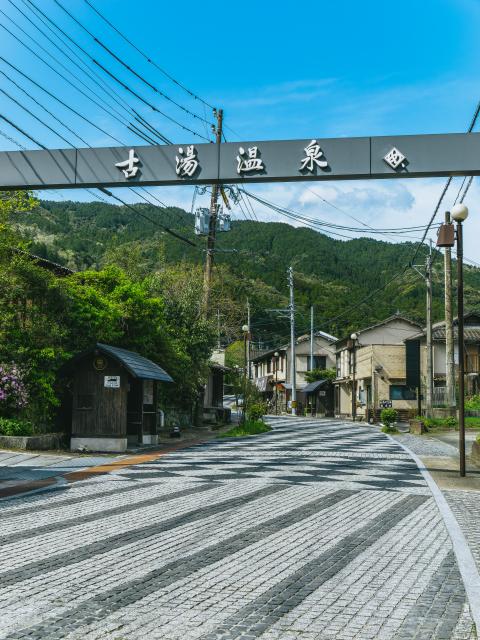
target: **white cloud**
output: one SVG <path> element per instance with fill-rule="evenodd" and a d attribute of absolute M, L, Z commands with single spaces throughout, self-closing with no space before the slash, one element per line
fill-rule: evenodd
<path fill-rule="evenodd" d="M 251 185 L 248 190 L 274 203 L 293 210 L 305 216 L 344 226 L 362 228 L 363 224 L 376 228 L 399 228 L 426 225 L 432 215 L 446 181 L 442 179 L 425 179 L 343 182 L 332 182 L 327 185 L 318 183 Z M 480 232 L 480 211 L 475 210 L 475 204 L 480 198 L 480 189 L 475 179 L 465 201 L 470 207 L 470 215 L 465 225 L 465 255 L 473 260 L 480 262 L 479 242 Z M 391 242 L 415 241 L 422 235 L 419 231 L 407 233 L 411 237 L 371 234 L 365 225 L 364 232 L 356 233 L 338 230 L 338 233 L 344 233 L 353 237 L 368 236 Z M 298 226 L 302 223 L 292 221 L 251 200 L 259 219 L 265 221 L 281 221 Z M 445 211 L 452 207 L 461 182 L 460 178 L 453 181 L 436 218 L 436 222 L 443 221 Z M 437 232 L 433 229 L 428 236 L 435 240 Z M 315 196 L 312 191 L 318 193 L 327 203 Z"/>

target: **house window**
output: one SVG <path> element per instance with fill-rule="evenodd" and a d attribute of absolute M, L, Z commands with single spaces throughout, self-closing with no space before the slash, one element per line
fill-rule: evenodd
<path fill-rule="evenodd" d="M 416 400 L 417 397 L 416 390 L 412 388 L 405 385 L 390 385 L 390 400 Z"/>
<path fill-rule="evenodd" d="M 271 373 L 271 363 L 272 365 L 270 358 L 267 362 L 267 373 Z"/>
<path fill-rule="evenodd" d="M 258 366 L 256 363 L 255 368 L 255 378 L 256 378 L 260 377 L 258 375 Z"/>
<path fill-rule="evenodd" d="M 307 355 L 307 364 L 308 370 L 317 369 L 322 369 L 320 370 L 326 369 L 326 356 L 313 355 L 313 365 L 312 367 L 311 357 Z"/>

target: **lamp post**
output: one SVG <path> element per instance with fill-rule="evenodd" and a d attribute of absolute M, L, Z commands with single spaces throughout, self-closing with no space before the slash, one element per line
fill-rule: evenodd
<path fill-rule="evenodd" d="M 460 465 L 460 476 L 465 477 L 466 473 L 465 450 L 464 384 L 465 369 L 464 362 L 464 306 L 463 283 L 463 228 L 462 223 L 468 218 L 468 208 L 463 204 L 459 203 L 452 208 L 451 212 L 451 216 L 457 223 L 456 229 L 457 247 L 457 304 L 458 326 L 458 346 L 459 368 L 459 443 Z"/>
<path fill-rule="evenodd" d="M 246 406 L 247 384 L 247 343 L 249 335 L 249 327 L 246 323 L 242 327 L 242 331 L 244 335 L 244 359 L 243 382 L 243 401 L 242 424 L 245 423 L 246 417 Z"/>
<path fill-rule="evenodd" d="M 274 355 L 275 361 L 275 415 L 278 415 L 278 367 L 279 355 L 280 355 L 278 351 L 275 351 Z"/>
<path fill-rule="evenodd" d="M 235 364 L 233 367 L 234 371 L 234 378 L 235 382 L 234 385 L 235 399 L 237 412 L 238 414 L 238 395 L 239 385 L 240 375 L 239 366 Z"/>
<path fill-rule="evenodd" d="M 350 337 L 353 343 L 352 350 L 352 420 L 356 422 L 356 359 L 356 343 L 358 339 L 359 335 L 356 333 L 352 333 Z"/>

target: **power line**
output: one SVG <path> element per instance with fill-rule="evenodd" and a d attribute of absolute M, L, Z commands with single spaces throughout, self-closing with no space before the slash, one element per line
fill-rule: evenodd
<path fill-rule="evenodd" d="M 147 220 L 151 223 L 161 228 L 167 233 L 178 239 L 200 251 L 200 247 L 190 240 L 158 222 L 146 215 L 136 209 L 108 190 L 102 187 L 99 187 L 99 190 L 119 202 L 124 206 L 143 218 Z"/>
<path fill-rule="evenodd" d="M 4 120 L 6 122 L 13 128 L 23 135 L 28 139 L 38 146 L 44 150 L 48 150 L 48 148 L 44 145 L 31 136 L 20 127 L 14 123 L 12 121 L 2 114 L 0 114 L 0 119 Z"/>
<path fill-rule="evenodd" d="M 439 210 L 444 197 L 452 181 L 452 175 L 447 180 L 438 201 L 433 213 L 422 237 L 414 252 L 414 254 L 411 260 L 411 264 L 414 262 L 419 251 L 424 242 L 430 228 Z M 467 133 L 471 133 L 475 125 L 480 112 L 480 102 L 478 102 L 473 115 L 472 119 L 468 128 Z"/>
<path fill-rule="evenodd" d="M 43 12 L 30 0 L 20 0 L 25 6 L 36 18 L 42 22 L 45 26 L 75 57 L 88 71 L 84 71 L 90 78 L 94 82 L 114 100 L 117 105 L 121 106 L 127 113 L 136 111 L 130 106 L 126 107 L 122 96 L 114 89 L 108 86 L 102 76 L 93 69 L 89 69 L 87 65 L 70 45 L 68 42 L 72 43 L 91 63 L 93 57 L 47 15 Z M 154 127 L 148 123 L 151 130 L 164 142 L 169 143 L 171 142 Z M 70 60 L 72 59 L 62 49 L 57 46 L 62 53 Z M 54 27 L 61 35 L 54 31 Z M 147 122 L 143 117 L 142 119 L 146 124 Z M 95 80 L 92 75 L 100 81 Z M 12 3 L 12 0 L 8 1 Z"/>
<path fill-rule="evenodd" d="M 160 110 L 134 90 L 130 88 L 127 84 L 120 79 L 94 58 L 93 62 L 112 79 L 125 89 L 127 91 L 155 112 L 158 113 L 172 122 L 186 131 L 210 143 L 210 139 L 182 124 L 164 112 Z"/>
<path fill-rule="evenodd" d="M 57 0 L 53 1 L 83 30 L 101 47 L 118 62 L 157 93 L 174 104 L 185 112 L 202 121 L 202 117 L 195 114 L 177 103 L 153 85 L 147 81 L 124 62 L 115 54 L 99 39 L 88 29 L 67 9 Z M 158 109 L 138 93 L 133 90 L 125 83 L 120 80 L 116 75 L 109 71 L 106 67 L 96 60 L 92 59 L 93 62 L 125 89 L 140 100 L 147 105 L 153 110 L 159 113 L 183 129 L 209 142 L 210 139 L 184 125 L 175 119 Z"/>
<path fill-rule="evenodd" d="M 95 96 L 105 103 L 105 99 L 101 97 L 79 78 L 69 69 L 55 56 L 41 44 L 30 34 L 26 31 L 14 20 L 3 11 L 0 8 L 0 13 L 6 17 L 14 26 L 31 40 L 44 52 L 52 58 L 55 62 L 57 64 L 74 78 L 76 82 L 78 82 Z M 0 25 L 13 37 L 35 55 L 43 62 L 48 65 L 48 63 L 44 60 L 35 52 L 26 45 L 21 39 L 16 36 L 3 25 Z M 35 26 L 33 22 L 14 4 L 12 0 L 9 0 L 14 7 L 23 14 L 28 21 Z M 60 74 L 57 70 L 50 66 L 60 77 L 71 84 L 73 83 Z M 109 108 L 116 112 L 121 117 L 123 117 L 116 108 L 116 107 L 109 104 Z M 104 108 L 95 101 L 93 102 L 102 109 Z M 45 37 L 56 46 L 51 39 L 46 36 Z"/>
<path fill-rule="evenodd" d="M 53 66 L 18 37 L 14 34 L 4 25 L 0 23 L 0 26 L 5 30 L 16 40 L 55 73 L 83 96 L 92 102 L 110 116 L 112 115 L 112 109 L 118 114 L 120 113 L 109 105 L 107 108 L 86 93 Z M 115 119 L 138 135 L 139 135 L 124 118 L 121 114 Z M 86 85 L 67 69 L 68 72 L 85 87 Z M 64 68 L 67 68 L 59 62 L 52 54 L 49 54 L 54 60 Z M 94 91 L 88 87 L 86 88 L 102 100 L 104 100 Z M 140 133 L 140 137 L 142 137 L 144 141 L 152 142 Z M 117 138 L 103 131 L 105 133 L 118 142 L 120 142 Z M 37 46 L 41 46 L 37 42 Z"/>
<path fill-rule="evenodd" d="M 2 130 L 0 130 L 0 136 L 1 136 L 5 139 L 11 142 L 15 145 L 20 149 L 27 152 L 27 148 L 16 140 L 16 139 L 10 136 L 5 132 Z"/>
<path fill-rule="evenodd" d="M 61 39 L 45 21 L 43 18 L 35 13 L 32 7 L 26 4 L 26 0 L 21 0 L 29 11 L 46 26 L 46 27 L 72 54 L 76 58 L 77 62 L 67 53 L 42 29 L 12 0 L 7 1 L 52 45 L 64 56 L 72 63 L 77 66 L 79 61 L 83 66 L 82 72 L 86 75 L 103 91 L 121 107 L 128 111 L 124 106 L 122 102 L 118 100 L 106 84 L 99 74 L 92 70 L 90 70 L 77 53 L 71 48 L 69 44 Z M 96 78 L 92 77 L 93 74 Z"/>
<path fill-rule="evenodd" d="M 168 73 L 162 68 L 146 54 L 141 50 L 104 16 L 89 0 L 84 0 L 87 5 L 107 24 L 126 42 L 136 50 L 148 63 L 152 65 L 166 77 L 196 100 L 200 101 L 206 106 L 214 110 L 214 107 L 189 89 Z"/>
<path fill-rule="evenodd" d="M 63 11 L 101 47 L 120 64 L 147 86 L 162 97 L 173 104 L 180 109 L 194 118 L 211 125 L 211 122 L 205 119 L 174 100 L 169 96 L 155 86 L 138 73 L 118 56 L 98 38 L 88 29 L 69 11 L 57 0 L 53 0 Z"/>
<path fill-rule="evenodd" d="M 71 146 L 74 146 L 70 141 L 56 131 L 49 125 L 43 121 L 40 117 L 35 114 L 29 109 L 3 89 L 0 86 L 0 92 L 7 97 L 18 106 L 32 117 L 39 122 L 66 143 Z"/>
<path fill-rule="evenodd" d="M 306 189 L 318 198 L 325 203 L 336 210 L 362 225 L 366 228 L 370 229 L 372 232 L 377 233 L 385 237 L 390 238 L 394 237 L 393 231 L 390 233 L 385 230 L 378 230 L 361 220 L 352 215 L 340 207 L 332 203 L 323 197 L 315 191 L 309 188 Z M 424 228 L 422 225 L 417 227 L 411 227 L 407 230 L 420 230 Z"/>
<path fill-rule="evenodd" d="M 331 231 L 330 229 L 345 231 L 356 233 L 362 233 L 364 229 L 355 228 L 329 223 L 323 220 L 309 218 L 287 208 L 279 206 L 242 189 L 239 190 L 278 213 L 312 228 L 319 228 L 326 233 L 350 240 L 355 239 L 350 236 L 345 235 L 336 231 Z M 409 228 L 400 228 L 390 230 L 392 234 L 396 234 L 398 236 L 402 235 L 404 231 L 409 231 Z M 384 233 L 387 229 L 375 230 L 372 227 L 372 233 Z"/>
<path fill-rule="evenodd" d="M 15 70 L 15 71 L 44 92 L 63 106 L 95 128 L 105 135 L 123 146 L 125 143 L 109 133 L 72 107 L 59 98 L 54 94 L 43 87 L 29 76 L 23 72 L 10 62 L 0 55 L 0 59 L 11 68 Z"/>
<path fill-rule="evenodd" d="M 167 233 L 197 248 L 198 249 L 197 245 L 164 225 L 157 223 L 143 214 L 139 213 L 143 217 L 158 225 Z M 14 128 L 38 146 L 47 151 L 47 147 L 38 141 L 10 120 L 4 116 L 0 116 L 3 119 Z M 43 124 L 56 135 L 62 138 L 69 146 L 74 147 L 74 145 L 60 134 L 54 129 L 45 123 L 37 116 L 35 114 L 12 98 L 15 102 L 29 113 L 33 117 Z M 151 202 L 132 188 L 131 189 L 134 193 L 144 199 L 149 205 L 156 206 Z M 129 206 L 116 196 L 112 194 L 110 195 L 126 206 Z M 5 93 L 10 98 L 12 97 L 0 87 L 0 92 Z M 40 88 L 43 89 L 38 83 L 34 83 Z M 23 75 L 25 75 L 17 69 L 15 68 L 18 71 Z M 134 208 L 130 207 L 132 210 L 136 211 Z M 60 121 L 61 124 L 64 124 Z"/>
<path fill-rule="evenodd" d="M 2 70 L 0 68 L 0 74 L 2 75 L 32 101 L 64 127 L 85 144 L 89 146 L 87 142 L 72 129 L 61 120 L 41 103 L 38 98 L 34 98 L 23 88 L 14 80 L 9 76 Z"/>

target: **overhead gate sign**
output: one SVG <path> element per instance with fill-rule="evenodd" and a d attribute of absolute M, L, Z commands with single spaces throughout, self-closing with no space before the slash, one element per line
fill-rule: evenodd
<path fill-rule="evenodd" d="M 143 146 L 0 152 L 0 190 L 23 189 L 118 187 L 128 186 L 219 184 L 333 180 L 352 180 L 467 175 L 480 175 L 480 133 L 400 136 L 310 139 L 281 141 L 249 141 L 238 143 Z"/>

